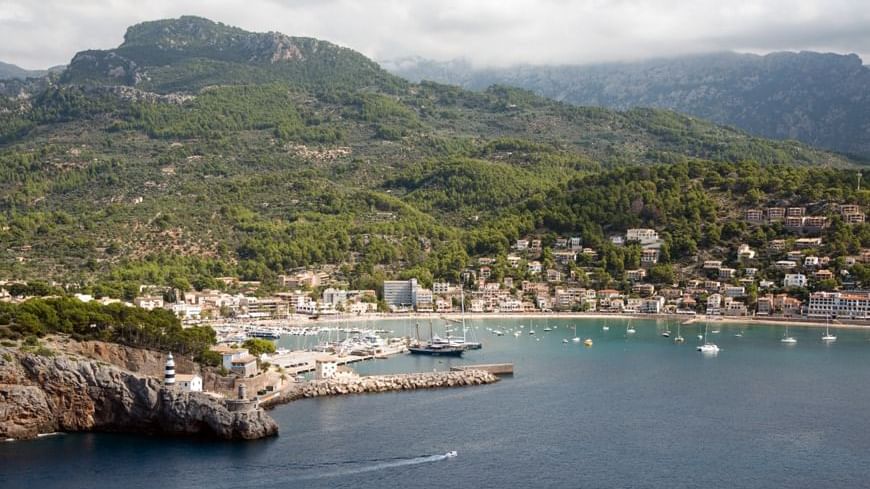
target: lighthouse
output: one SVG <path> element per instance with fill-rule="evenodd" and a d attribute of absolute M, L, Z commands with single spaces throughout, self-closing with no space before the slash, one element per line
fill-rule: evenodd
<path fill-rule="evenodd" d="M 171 386 L 175 384 L 175 365 L 173 357 L 170 351 L 165 365 L 164 386 Z"/>

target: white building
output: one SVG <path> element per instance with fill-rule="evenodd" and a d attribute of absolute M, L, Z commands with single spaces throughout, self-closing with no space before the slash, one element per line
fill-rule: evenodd
<path fill-rule="evenodd" d="M 783 280 L 783 287 L 806 287 L 808 282 L 807 277 L 803 274 L 797 273 L 799 274 L 786 274 Z"/>
<path fill-rule="evenodd" d="M 175 379 L 175 385 L 180 387 L 189 392 L 202 392 L 203 388 L 203 380 L 199 375 L 193 374 L 176 374 Z"/>
<path fill-rule="evenodd" d="M 718 293 L 709 295 L 707 299 L 706 310 L 707 315 L 721 315 L 722 300 L 722 296 Z"/>
<path fill-rule="evenodd" d="M 625 241 L 630 242 L 638 242 L 642 245 L 653 244 L 657 243 L 659 239 L 658 233 L 654 229 L 644 228 L 627 229 Z"/>
<path fill-rule="evenodd" d="M 807 309 L 808 316 L 838 318 L 858 318 L 865 319 L 870 317 L 870 292 L 863 291 L 861 292 L 818 292 L 811 294 Z"/>
<path fill-rule="evenodd" d="M 741 244 L 738 248 L 737 254 L 739 259 L 743 259 L 750 260 L 755 257 L 755 251 L 751 249 L 748 244 Z"/>

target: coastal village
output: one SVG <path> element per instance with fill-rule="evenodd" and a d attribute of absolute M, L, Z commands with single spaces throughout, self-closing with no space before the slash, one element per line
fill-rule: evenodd
<path fill-rule="evenodd" d="M 379 290 L 350 290 L 337 265 L 295 271 L 278 277 L 278 291 L 263 294 L 260 282 L 242 281 L 235 277 L 218 278 L 225 290 L 177 290 L 147 285 L 140 287 L 140 295 L 126 304 L 150 310 L 166 308 L 187 323 L 233 320 L 281 320 L 306 318 L 361 317 L 377 314 L 427 313 L 444 314 L 463 312 L 471 314 L 487 313 L 584 312 L 634 314 L 665 314 L 743 317 L 824 318 L 847 320 L 866 320 L 870 311 L 870 292 L 857 289 L 860 284 L 850 273 L 852 266 L 870 264 L 870 248 L 848 256 L 826 254 L 822 235 L 829 222 L 828 216 L 810 214 L 805 207 L 773 207 L 744 210 L 745 224 L 781 223 L 791 234 L 788 238 L 770 240 L 755 248 L 747 243 L 699 252 L 694 263 L 669 263 L 665 241 L 656 229 L 634 228 L 609 238 L 612 245 L 632 248 L 621 277 L 603 276 L 600 251 L 585 245 L 579 237 L 561 236 L 548 239 L 531 235 L 515 241 L 506 256 L 481 256 L 461 272 L 462 284 L 434 280 L 426 284 L 415 278 L 385 281 Z M 865 215 L 858 205 L 836 205 L 833 210 L 845 224 L 864 223 Z M 29 297 L 15 294 L 22 282 L 0 282 L 0 300 L 19 302 Z M 118 299 L 76 294 L 81 301 L 122 302 Z"/>

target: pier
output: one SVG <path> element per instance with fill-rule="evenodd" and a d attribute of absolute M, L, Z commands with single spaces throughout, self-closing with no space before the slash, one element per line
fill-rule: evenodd
<path fill-rule="evenodd" d="M 502 376 L 513 375 L 514 372 L 513 363 L 495 363 L 493 364 L 485 364 L 463 365 L 450 367 L 452 371 L 457 371 L 478 370 L 487 372 L 497 376 Z"/>

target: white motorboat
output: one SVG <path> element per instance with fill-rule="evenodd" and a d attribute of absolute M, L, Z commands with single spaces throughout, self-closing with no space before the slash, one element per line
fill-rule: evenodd
<path fill-rule="evenodd" d="M 453 458 L 458 456 L 458 453 L 455 451 L 448 451 L 445 455 L 445 457 L 449 458 Z"/>

